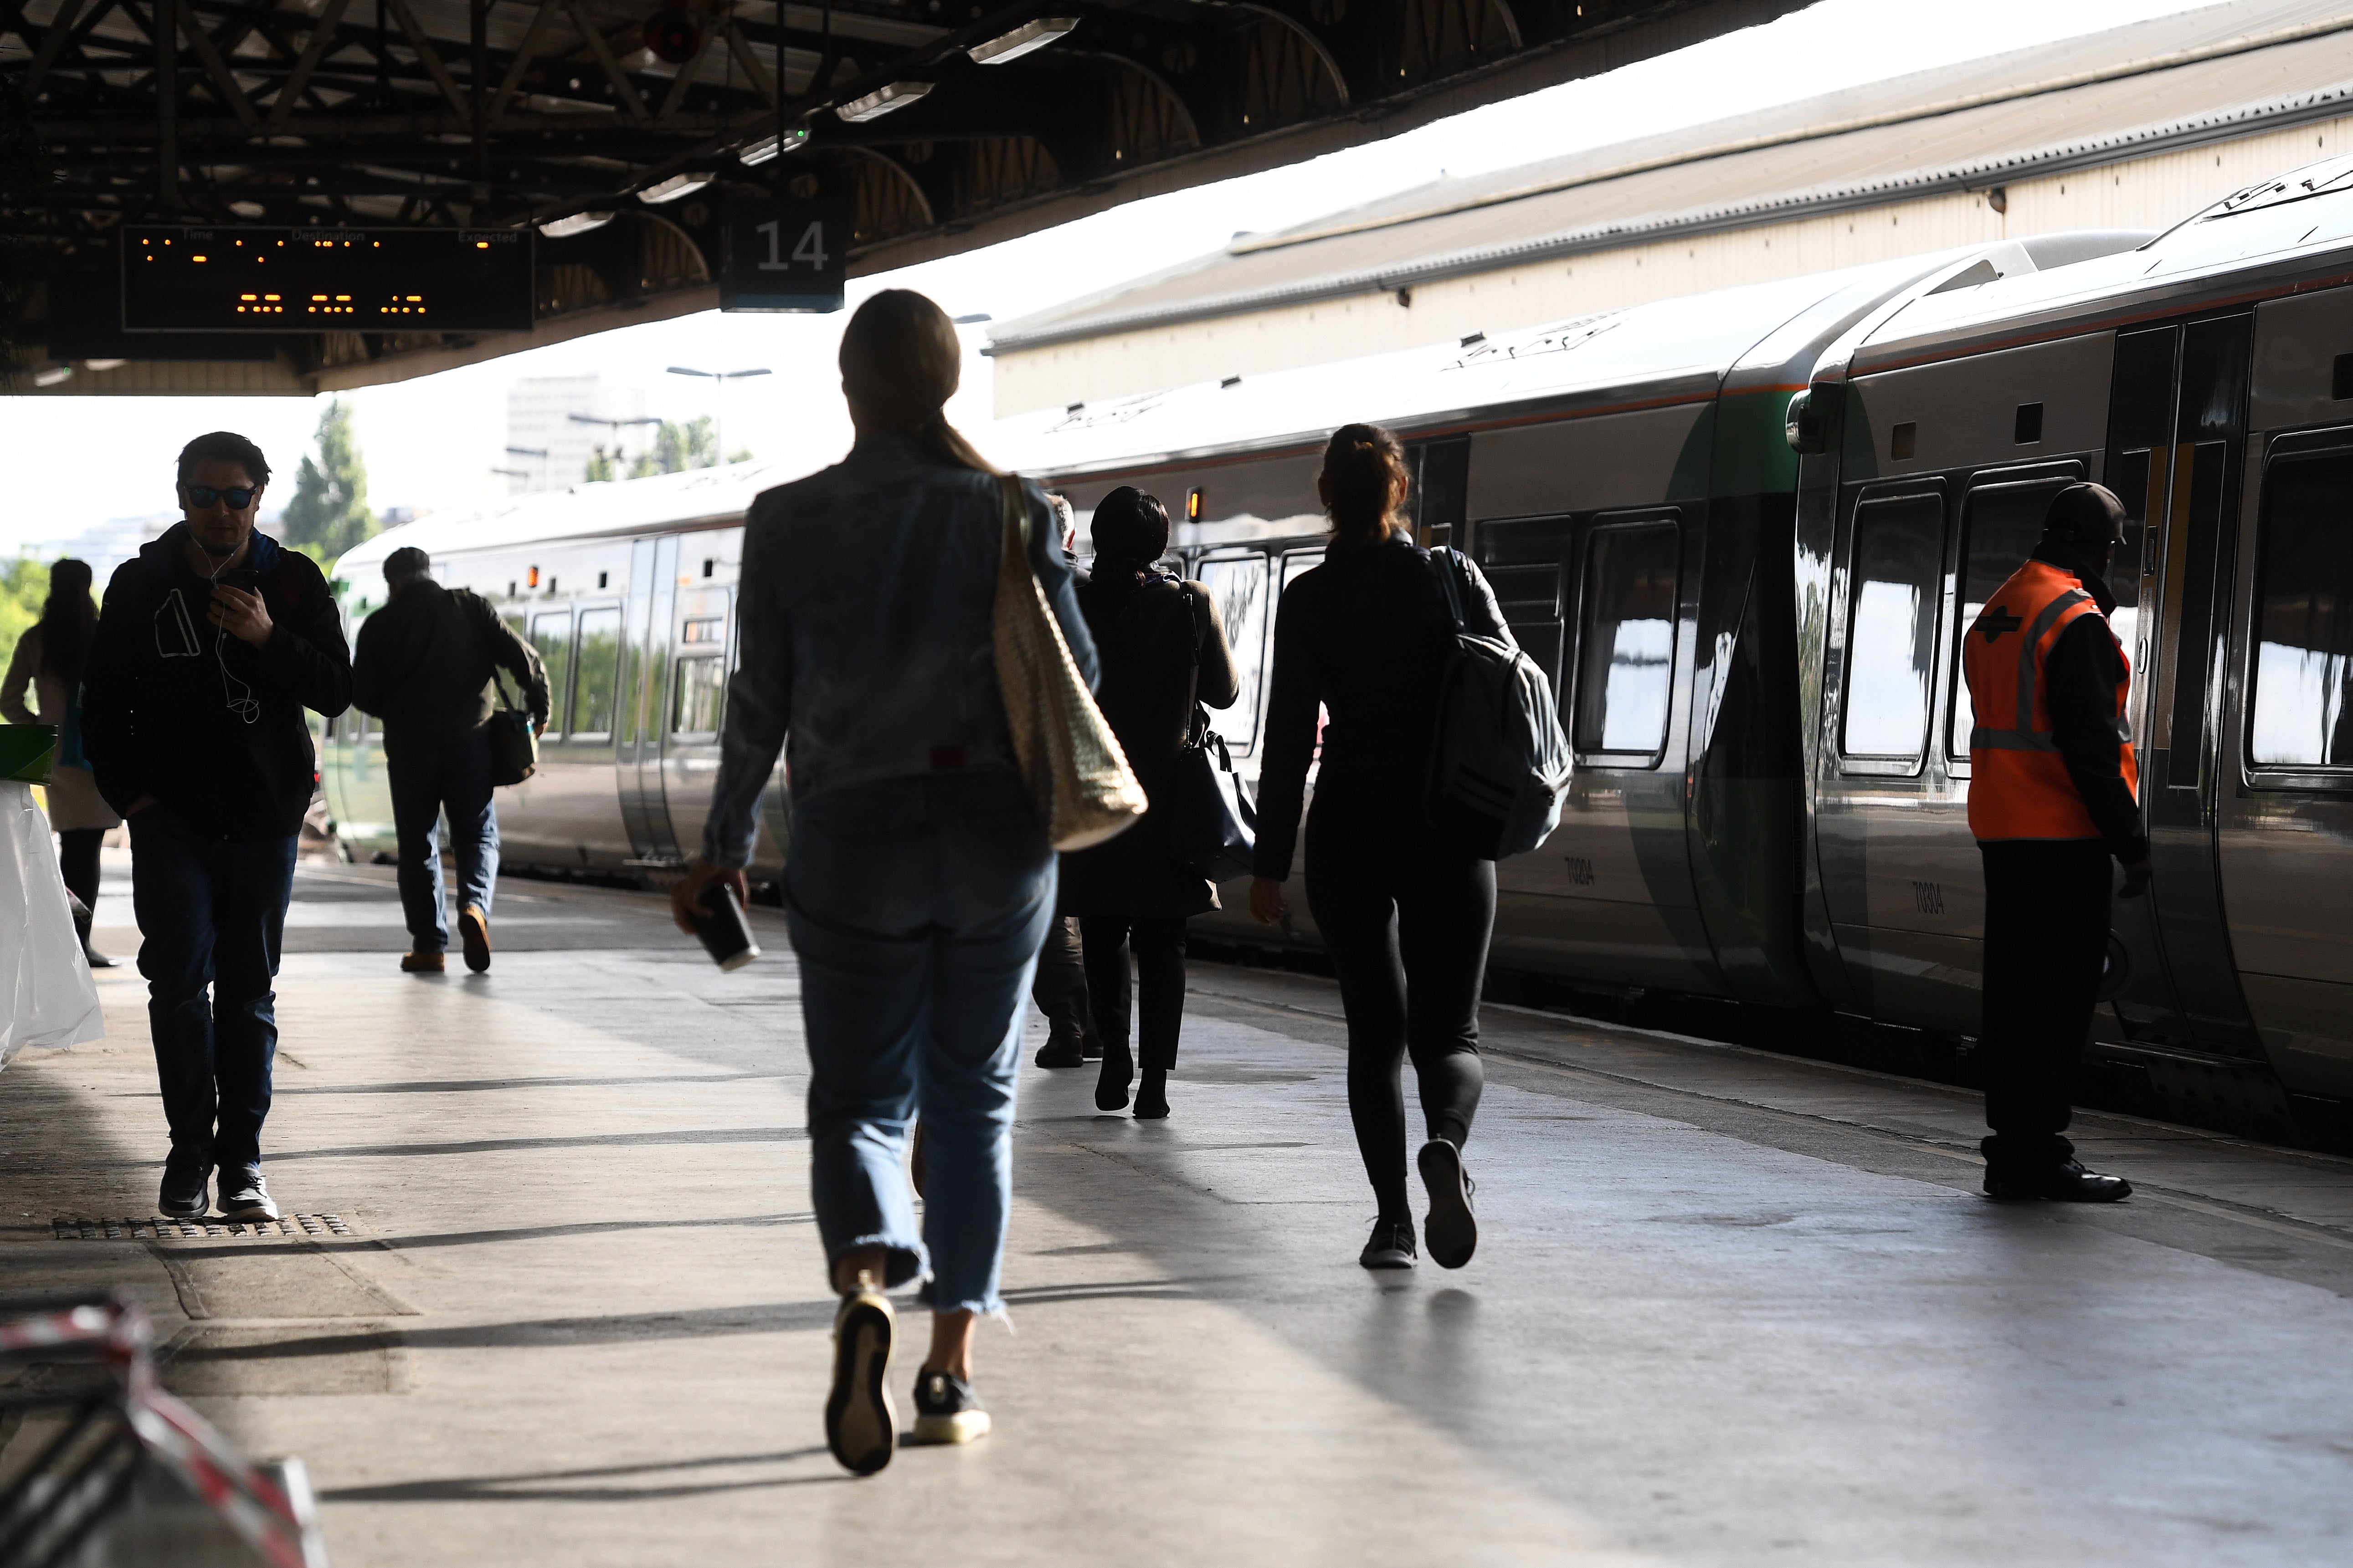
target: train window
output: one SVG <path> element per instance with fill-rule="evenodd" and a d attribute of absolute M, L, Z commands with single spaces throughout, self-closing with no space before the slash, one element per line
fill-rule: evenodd
<path fill-rule="evenodd" d="M 1254 742 L 1269 637 L 1269 563 L 1264 556 L 1254 555 L 1243 558 L 1205 562 L 1199 568 L 1199 579 L 1211 594 L 1220 614 L 1235 665 L 1240 690 L 1234 706 L 1213 716 L 1213 725 L 1233 752 L 1248 753 Z"/>
<path fill-rule="evenodd" d="M 577 668 L 570 729 L 575 734 L 609 734 L 613 728 L 623 613 L 617 607 L 585 610 L 579 617 Z"/>
<path fill-rule="evenodd" d="M 2277 462 L 2266 479 L 2260 528 L 2253 697 L 2248 742 L 2250 762 L 2258 766 L 2353 766 L 2353 458 L 2342 451 L 2314 458 Z"/>
<path fill-rule="evenodd" d="M 568 705 L 572 618 L 568 610 L 535 615 L 531 621 L 531 641 L 543 661 L 548 679 L 551 701 L 551 731 L 560 729 Z"/>
<path fill-rule="evenodd" d="M 1680 529 L 1670 521 L 1598 528 L 1589 538 L 1584 575 L 1573 737 L 1577 752 L 1590 753 L 1641 753 L 1654 761 L 1663 752 L 1672 700 L 1672 658 L 1679 577 Z"/>
<path fill-rule="evenodd" d="M 681 658 L 676 662 L 671 730 L 674 734 L 715 735 L 720 728 L 725 682 L 723 661 L 715 654 Z"/>
<path fill-rule="evenodd" d="M 681 640 L 690 644 L 715 644 L 723 640 L 724 622 L 723 617 L 698 617 L 684 621 Z"/>
<path fill-rule="evenodd" d="M 1850 757 L 1916 762 L 1926 750 L 1930 710 L 1936 618 L 1945 563 L 1942 497 L 1931 493 L 1869 501 L 1857 508 L 1849 584 L 1850 615 L 1845 658 L 1846 689 L 1842 713 L 1842 752 Z"/>
<path fill-rule="evenodd" d="M 2077 476 L 2048 479 L 1980 485 L 1970 489 L 1963 503 L 1958 615 L 1951 647 L 1953 696 L 1947 742 L 1950 756 L 1966 759 L 1974 720 L 1967 684 L 1958 667 L 1962 637 L 1993 594 L 2026 562 L 2039 537 L 2052 498 Z M 2115 628 L 2128 641 L 2132 630 L 2120 616 Z"/>

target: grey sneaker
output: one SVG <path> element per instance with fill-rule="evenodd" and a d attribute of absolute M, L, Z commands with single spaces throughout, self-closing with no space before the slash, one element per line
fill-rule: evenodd
<path fill-rule="evenodd" d="M 962 1445 L 985 1437 L 991 1429 L 991 1417 L 978 1401 L 968 1382 L 944 1371 L 927 1369 L 919 1373 L 914 1390 L 916 1418 L 909 1441 L 916 1445 Z"/>
<path fill-rule="evenodd" d="M 159 1191 L 158 1210 L 164 1216 L 181 1219 L 197 1218 L 206 1215 L 209 1208 L 208 1185 L 212 1169 L 208 1156 L 185 1156 L 176 1150 L 168 1158 Z"/>
<path fill-rule="evenodd" d="M 219 1206 L 222 1218 L 230 1223 L 253 1223 L 265 1220 L 275 1221 L 280 1217 L 280 1211 L 270 1195 L 259 1165 L 222 1173 L 219 1187 Z"/>

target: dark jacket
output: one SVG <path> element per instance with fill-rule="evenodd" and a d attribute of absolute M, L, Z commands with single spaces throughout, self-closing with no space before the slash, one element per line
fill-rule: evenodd
<path fill-rule="evenodd" d="M 861 434 L 842 463 L 758 496 L 745 526 L 738 613 L 739 666 L 726 690 L 721 759 L 702 852 L 713 865 L 744 866 L 754 849 L 758 804 L 786 740 L 789 784 L 794 798 L 941 770 L 1014 770 L 1010 731 L 995 668 L 993 612 L 1004 517 L 997 479 L 953 463 L 905 435 Z M 1025 481 L 1030 570 L 1063 632 L 1080 675 L 1092 686 L 1096 668 L 1094 647 L 1075 604 L 1051 510 L 1035 483 Z"/>
<path fill-rule="evenodd" d="M 1453 622 L 1428 551 L 1398 536 L 1377 544 L 1332 543 L 1324 563 L 1287 585 L 1278 605 L 1271 679 L 1259 787 L 1255 875 L 1287 880 L 1293 861 L 1309 764 L 1316 758 L 1318 704 L 1326 711 L 1316 788 L 1319 796 L 1346 797 L 1393 813 L 1401 832 L 1417 829 L 1427 821 L 1426 796 L 1440 680 L 1456 654 Z M 1472 592 L 1464 607 L 1469 631 L 1493 636 L 1505 625 L 1484 576 L 1465 559 Z"/>
<path fill-rule="evenodd" d="M 1183 917 L 1218 907 L 1214 886 L 1182 865 L 1173 854 L 1173 816 L 1162 805 L 1178 752 L 1188 739 L 1197 637 L 1198 645 L 1198 701 L 1209 708 L 1228 709 L 1239 696 L 1238 677 L 1214 597 L 1202 584 L 1158 574 L 1141 584 L 1092 579 L 1076 589 L 1078 604 L 1094 639 L 1102 668 L 1097 700 L 1152 805 L 1140 823 L 1101 845 L 1060 858 L 1060 908 L 1062 914 L 1135 920 Z"/>
<path fill-rule="evenodd" d="M 465 589 L 449 590 L 426 577 L 400 586 L 384 606 L 360 624 L 353 679 L 353 704 L 383 721 L 388 753 L 458 741 L 486 723 L 496 708 L 496 671 L 502 668 L 513 678 L 535 722 L 549 717 L 550 689 L 541 657 L 481 597 Z"/>
<path fill-rule="evenodd" d="M 2104 578 L 2062 545 L 2043 544 L 2031 557 L 2075 574 L 2100 610 L 2100 616 L 2080 616 L 2056 637 L 2043 661 L 2044 699 L 2051 715 L 2053 742 L 2095 827 L 2118 862 L 2129 864 L 2148 858 L 2149 848 L 2137 801 L 2122 775 L 2116 689 L 2126 678 L 2126 664 L 2109 623 L 2118 605 Z"/>
<path fill-rule="evenodd" d="M 274 626 L 268 643 L 258 650 L 207 622 L 211 584 L 190 570 L 183 556 L 185 523 L 175 525 L 116 570 L 108 588 L 83 679 L 82 739 L 101 794 L 119 813 L 147 795 L 181 810 L 196 829 L 237 841 L 290 837 L 298 833 L 316 785 L 316 764 L 306 708 L 332 718 L 349 707 L 353 675 L 338 608 L 319 568 L 310 559 L 256 531 L 247 564 L 259 574 L 259 592 Z"/>

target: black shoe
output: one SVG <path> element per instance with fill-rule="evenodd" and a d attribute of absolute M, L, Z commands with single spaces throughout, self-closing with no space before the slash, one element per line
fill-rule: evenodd
<path fill-rule="evenodd" d="M 909 1441 L 915 1445 L 962 1445 L 987 1436 L 991 1428 L 991 1419 L 966 1381 L 944 1371 L 925 1370 L 919 1373 L 914 1390 L 916 1418 Z"/>
<path fill-rule="evenodd" d="M 2054 1165 L 2023 1168 L 1987 1167 L 1982 1189 L 1996 1201 L 2023 1201 L 2039 1200 L 2093 1203 L 2114 1202 L 2131 1195 L 2131 1184 L 2121 1177 L 2088 1172 L 2077 1160 L 2068 1159 Z"/>
<path fill-rule="evenodd" d="M 1082 1044 L 1079 1039 L 1050 1032 L 1049 1039 L 1037 1052 L 1034 1059 L 1037 1066 L 1042 1068 L 1066 1068 L 1082 1066 L 1085 1058 Z"/>
<path fill-rule="evenodd" d="M 1359 1264 L 1366 1269 L 1401 1269 L 1413 1268 L 1417 1262 L 1413 1226 L 1410 1219 L 1396 1220 L 1376 1219 L 1369 1237 L 1360 1255 Z"/>
<path fill-rule="evenodd" d="M 1103 1055 L 1103 1048 L 1101 1037 L 1091 1031 L 1082 1037 L 1082 1050 L 1084 1059 L 1100 1061 Z"/>
<path fill-rule="evenodd" d="M 478 906 L 467 905 L 459 913 L 458 925 L 466 967 L 473 973 L 486 973 L 491 963 L 491 951 L 486 915 Z"/>
<path fill-rule="evenodd" d="M 221 1216 L 228 1222 L 247 1224 L 279 1220 L 281 1213 L 269 1194 L 259 1164 L 234 1170 L 222 1170 L 218 1195 Z"/>
<path fill-rule="evenodd" d="M 1479 1237 L 1471 1198 L 1476 1185 L 1463 1170 L 1460 1151 L 1451 1142 L 1443 1139 L 1428 1141 L 1419 1153 L 1418 1165 L 1431 1201 L 1423 1237 L 1432 1260 L 1448 1269 L 1460 1268 L 1472 1259 Z"/>
<path fill-rule="evenodd" d="M 835 1327 L 835 1371 L 824 1419 L 829 1449 L 839 1463 L 860 1476 L 875 1474 L 890 1463 L 896 1443 L 895 1415 L 888 1396 L 886 1375 L 895 1331 L 895 1318 L 887 1300 L 871 1286 L 843 1299 Z"/>
<path fill-rule="evenodd" d="M 119 962 L 85 944 L 83 949 L 88 967 L 93 970 L 110 969 L 117 966 Z"/>
<path fill-rule="evenodd" d="M 1170 1110 L 1166 1090 L 1167 1074 L 1165 1070 L 1146 1069 L 1135 1098 L 1134 1114 L 1137 1120 L 1156 1120 L 1168 1118 Z"/>
<path fill-rule="evenodd" d="M 1128 1086 L 1134 1072 L 1133 1060 L 1124 1045 L 1117 1054 L 1105 1052 L 1094 1095 L 1095 1103 L 1100 1110 L 1113 1111 L 1125 1108 L 1129 1101 Z"/>
<path fill-rule="evenodd" d="M 212 1168 L 209 1156 L 184 1156 L 176 1150 L 168 1157 L 157 1204 L 161 1215 L 182 1219 L 204 1217 L 209 1210 L 207 1189 Z"/>

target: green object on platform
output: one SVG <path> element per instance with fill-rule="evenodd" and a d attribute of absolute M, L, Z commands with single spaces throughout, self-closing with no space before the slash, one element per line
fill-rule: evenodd
<path fill-rule="evenodd" d="M 58 729 L 54 725 L 0 725 L 0 780 L 42 784 L 48 783 L 58 740 Z"/>

